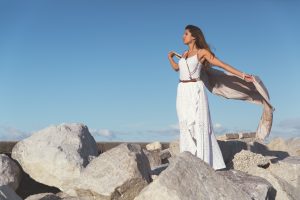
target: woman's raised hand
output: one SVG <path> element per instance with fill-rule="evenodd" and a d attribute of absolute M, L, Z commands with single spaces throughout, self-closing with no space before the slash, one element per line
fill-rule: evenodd
<path fill-rule="evenodd" d="M 254 82 L 254 77 L 250 74 L 245 74 L 245 76 L 244 80 L 248 82 Z"/>

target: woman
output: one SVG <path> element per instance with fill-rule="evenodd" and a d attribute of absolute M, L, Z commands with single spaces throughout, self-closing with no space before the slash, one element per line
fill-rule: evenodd
<path fill-rule="evenodd" d="M 169 60 L 172 67 L 175 71 L 179 71 L 179 81 L 177 89 L 176 109 L 179 122 L 180 134 L 180 140 L 179 144 L 180 148 L 180 152 L 188 151 L 200 158 L 207 163 L 214 169 L 217 170 L 226 168 L 222 154 L 214 133 L 212 125 L 208 100 L 203 82 L 200 78 L 201 71 L 213 66 L 218 66 L 247 81 L 248 82 L 254 82 L 252 75 L 246 74 L 221 61 L 214 55 L 206 41 L 201 29 L 193 25 L 186 25 L 183 37 L 184 44 L 188 45 L 189 50 L 184 52 L 177 64 L 173 59 L 175 52 L 171 51 L 168 55 Z"/>

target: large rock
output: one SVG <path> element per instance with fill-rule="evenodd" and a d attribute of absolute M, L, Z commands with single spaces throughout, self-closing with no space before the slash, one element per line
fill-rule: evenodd
<path fill-rule="evenodd" d="M 277 137 L 273 139 L 267 144 L 267 146 L 270 151 L 281 152 L 286 152 L 290 155 L 288 156 L 300 156 L 300 138 L 298 137 L 294 138 L 290 138 L 286 140 L 280 137 Z"/>
<path fill-rule="evenodd" d="M 280 160 L 273 164 L 269 167 L 270 172 L 275 175 L 286 181 L 291 185 L 296 188 L 300 192 L 300 156 L 291 156 L 281 160 Z M 300 193 L 299 195 L 300 198 Z"/>
<path fill-rule="evenodd" d="M 142 190 L 138 196 L 134 200 L 183 200 L 215 199 L 222 200 L 228 199 L 235 200 L 246 200 L 252 198 L 247 193 L 243 191 L 227 178 L 216 173 L 209 165 L 199 158 L 193 155 L 189 151 L 184 151 L 170 158 L 169 166 L 163 171 L 160 174 L 155 180 Z"/>
<path fill-rule="evenodd" d="M 0 187 L 0 200 L 22 200 L 15 192 L 12 188 L 9 188 L 11 187 L 7 185 L 3 185 L 1 186 Z"/>
<path fill-rule="evenodd" d="M 29 174 L 33 179 L 39 182 L 50 186 L 54 186 L 62 189 L 62 185 L 73 181 L 74 178 L 79 177 L 81 170 L 88 164 L 90 159 L 98 155 L 98 152 L 96 142 L 85 125 L 80 123 L 74 123 L 66 124 L 64 123 L 59 125 L 53 125 L 34 133 L 29 137 L 17 143 L 12 150 L 12 157 L 19 162 L 25 172 Z"/>
<path fill-rule="evenodd" d="M 267 180 L 275 188 L 276 192 L 276 199 L 280 200 L 282 199 L 293 200 L 297 199 L 300 195 L 299 190 L 300 192 L 300 187 L 296 187 L 299 174 L 300 173 L 296 171 L 299 170 L 299 165 L 295 164 L 295 162 L 300 162 L 295 159 L 289 159 L 275 163 L 273 163 L 262 155 L 253 153 L 248 151 L 242 150 L 241 152 L 235 155 L 230 166 L 233 169 L 242 171 L 254 176 L 258 176 L 263 178 Z"/>
<path fill-rule="evenodd" d="M 233 183 L 246 192 L 251 196 L 253 200 L 258 200 L 275 199 L 276 193 L 276 191 L 271 184 L 265 179 L 258 176 L 253 176 L 239 170 L 234 170 L 230 169 L 232 170 L 221 171 L 217 171 L 217 174 L 223 175 L 224 176 L 231 180 Z"/>
<path fill-rule="evenodd" d="M 74 190 L 78 197 L 85 197 L 90 196 L 96 199 L 103 200 L 108 200 L 112 199 L 117 200 L 131 200 L 151 181 L 150 172 L 150 165 L 146 157 L 139 144 L 123 143 L 105 152 L 91 161 L 83 171 L 78 179 L 74 184 L 67 186 L 69 189 L 64 190 L 70 195 L 74 195 Z"/>
<path fill-rule="evenodd" d="M 298 193 L 295 187 L 291 186 L 288 182 L 274 174 L 269 170 L 270 167 L 266 169 L 258 167 L 252 167 L 248 169 L 247 172 L 248 173 L 255 176 L 259 176 L 265 179 L 272 184 L 276 191 L 276 200 L 278 199 L 279 200 L 283 199 L 286 200 L 294 200 L 298 199 L 299 195 L 296 193 Z"/>
<path fill-rule="evenodd" d="M 22 176 L 22 172 L 20 168 L 15 161 L 14 162 L 11 158 L 4 154 L 0 154 L 0 186 L 3 185 L 8 185 L 12 188 L 10 189 L 16 190 L 18 187 L 20 183 Z"/>

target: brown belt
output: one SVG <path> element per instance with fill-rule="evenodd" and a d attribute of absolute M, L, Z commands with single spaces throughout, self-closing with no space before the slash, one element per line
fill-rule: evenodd
<path fill-rule="evenodd" d="M 197 78 L 193 78 L 195 79 L 185 80 L 180 80 L 179 78 L 179 82 L 195 82 L 201 79 Z"/>

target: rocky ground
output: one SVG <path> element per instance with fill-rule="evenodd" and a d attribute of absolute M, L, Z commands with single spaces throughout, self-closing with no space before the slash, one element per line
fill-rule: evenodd
<path fill-rule="evenodd" d="M 86 125 L 79 123 L 64 123 L 56 126 L 53 125 L 36 132 L 29 137 L 16 143 L 13 148 L 11 154 L 0 154 L 0 200 L 17 200 L 21 199 L 32 200 L 54 200 L 58 199 L 75 200 L 160 200 L 187 200 L 216 199 L 221 200 L 266 199 L 291 200 L 299 199 L 300 195 L 300 138 L 292 138 L 288 140 L 276 138 L 267 144 L 256 140 L 253 134 L 229 135 L 217 137 L 227 168 L 223 170 L 215 170 L 199 158 L 186 151 L 179 153 L 179 141 L 172 141 L 167 148 L 163 148 L 160 142 L 149 143 L 144 149 L 137 143 L 123 143 L 106 151 L 98 151 L 97 145 Z"/>

